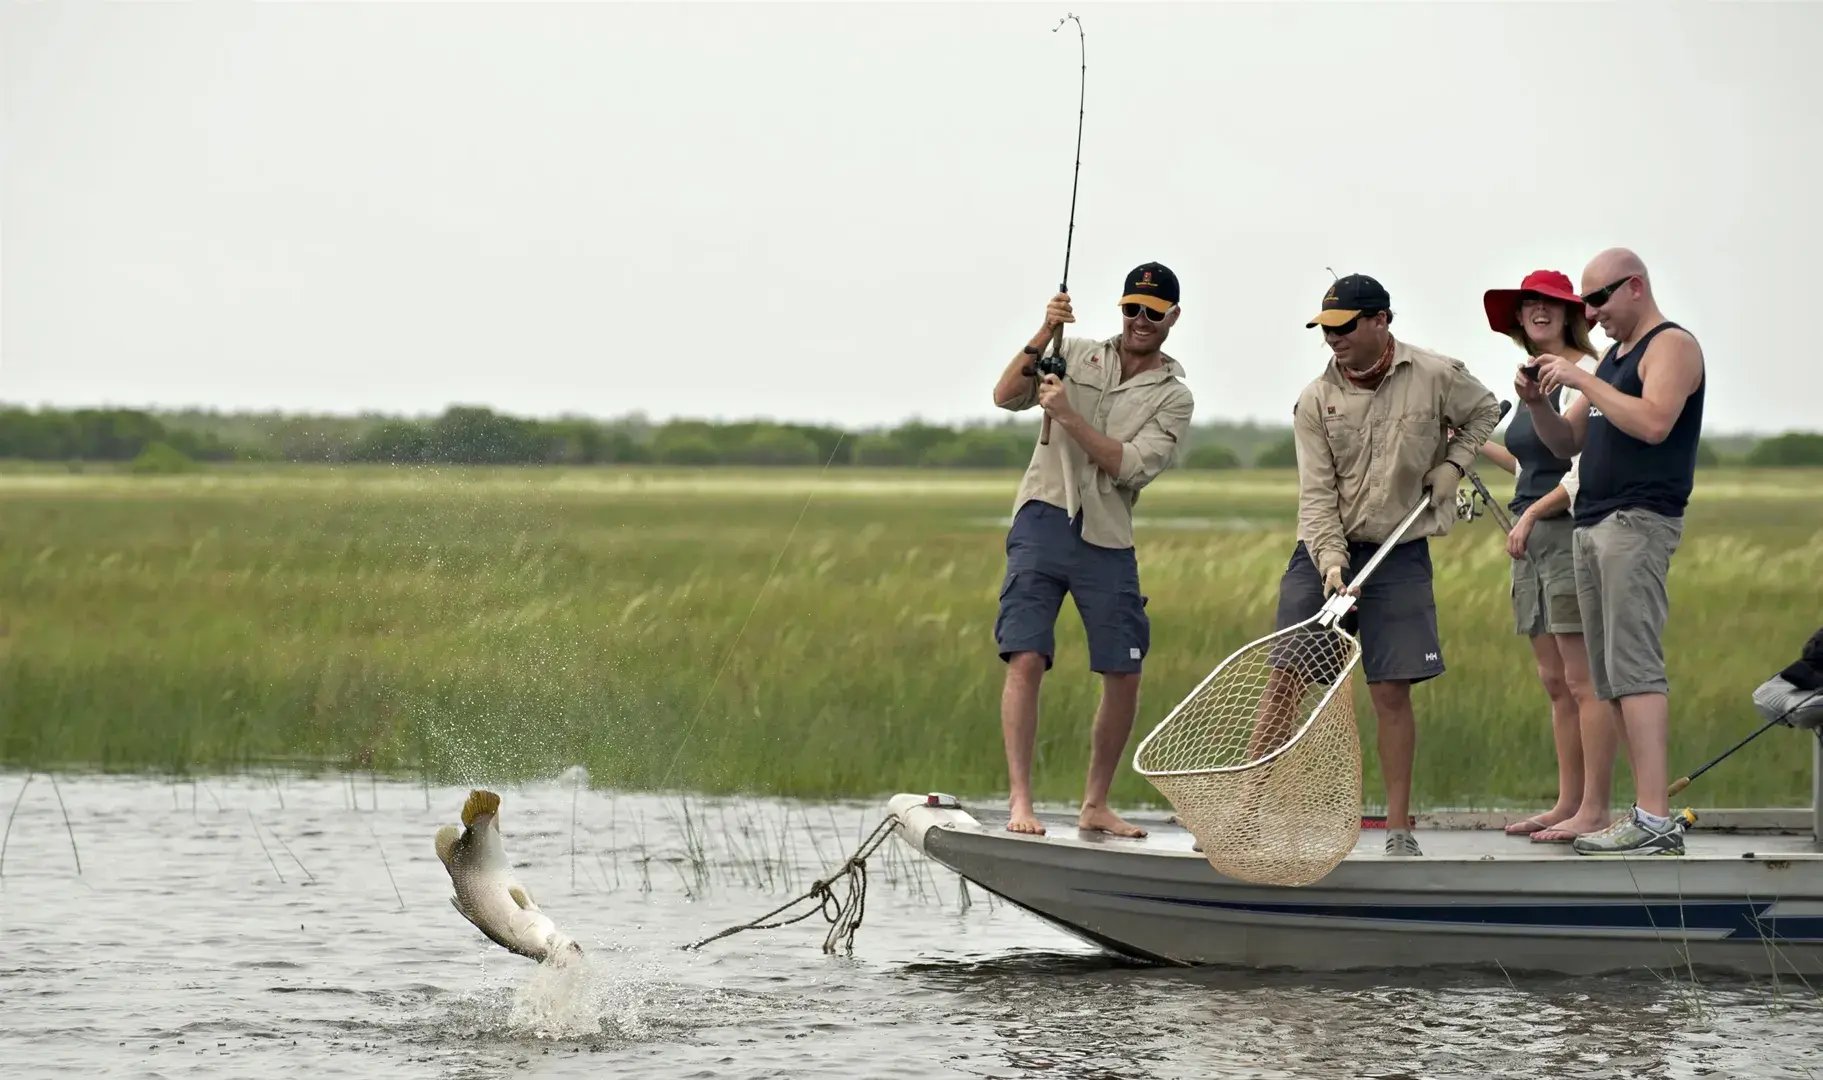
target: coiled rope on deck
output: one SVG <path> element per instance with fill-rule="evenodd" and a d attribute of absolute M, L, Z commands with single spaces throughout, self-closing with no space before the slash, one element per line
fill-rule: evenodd
<path fill-rule="evenodd" d="M 861 924 L 864 911 L 867 881 L 866 861 L 890 836 L 897 819 L 888 815 L 831 875 L 817 881 L 803 894 L 745 923 L 732 926 L 713 935 L 682 947 L 686 952 L 746 930 L 770 929 L 796 924 L 820 912 L 830 925 L 821 950 L 826 954 L 834 954 L 840 947 L 845 953 L 852 954 L 854 936 Z M 815 901 L 815 905 L 794 916 L 771 922 L 765 921 L 808 901 Z M 845 896 L 838 898 L 834 886 L 844 880 L 847 886 Z"/>

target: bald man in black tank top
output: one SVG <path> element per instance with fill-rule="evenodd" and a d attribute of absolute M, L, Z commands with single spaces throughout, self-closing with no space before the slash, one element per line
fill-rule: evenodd
<path fill-rule="evenodd" d="M 1670 559 L 1681 538 L 1684 510 L 1691 492 L 1706 388 L 1704 355 L 1695 338 L 1660 312 L 1644 264 L 1634 252 L 1618 248 L 1602 252 L 1585 269 L 1581 284 L 1586 313 L 1614 343 L 1591 374 L 1566 357 L 1538 356 L 1536 382 L 1522 371 L 1515 379 L 1515 392 L 1527 405 L 1538 436 L 1559 457 L 1581 452 L 1581 487 L 1575 502 L 1574 556 L 1592 680 L 1598 696 L 1620 710 L 1636 787 L 1633 811 L 1603 830 L 1577 837 L 1572 847 L 1581 855 L 1683 854 L 1682 826 L 1670 818 L 1667 792 L 1668 692 L 1661 637 L 1668 613 L 1667 580 Z M 1547 396 L 1563 385 L 1582 393 L 1582 401 L 1565 416 L 1551 410 Z"/>

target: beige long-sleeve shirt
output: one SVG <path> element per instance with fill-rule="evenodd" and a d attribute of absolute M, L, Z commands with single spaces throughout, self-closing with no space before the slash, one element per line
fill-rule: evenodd
<path fill-rule="evenodd" d="M 1071 518 L 1081 511 L 1083 540 L 1108 549 L 1133 547 L 1132 509 L 1142 489 L 1177 460 L 1178 450 L 1190 424 L 1194 402 L 1178 361 L 1161 353 L 1162 365 L 1123 381 L 1117 336 L 1101 341 L 1065 337 L 1061 351 L 1066 362 L 1065 393 L 1072 406 L 1098 431 L 1123 444 L 1119 475 L 1103 472 L 1062 428 L 1054 424 L 1049 445 L 1036 444 L 1013 503 L 1014 514 L 1026 502 L 1035 499 L 1063 508 Z M 1037 404 L 1037 381 L 1033 379 L 1025 394 L 1001 406 L 1015 412 Z"/>
<path fill-rule="evenodd" d="M 1321 571 L 1348 564 L 1348 542 L 1383 542 L 1423 494 L 1423 477 L 1446 459 L 1465 471 L 1499 420 L 1497 398 L 1456 359 L 1396 340 L 1390 371 L 1372 391 L 1352 385 L 1331 363 L 1301 393 L 1293 416 L 1300 485 L 1298 532 Z M 1426 508 L 1407 531 L 1404 540 L 1446 534 L 1455 521 L 1454 505 L 1446 503 L 1442 511 Z"/>

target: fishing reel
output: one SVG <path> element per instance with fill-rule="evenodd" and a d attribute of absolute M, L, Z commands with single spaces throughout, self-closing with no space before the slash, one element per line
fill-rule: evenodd
<path fill-rule="evenodd" d="M 1044 355 L 1040 354 L 1036 356 L 1032 363 L 1027 365 L 1022 373 L 1040 378 L 1046 375 L 1054 375 L 1061 378 L 1066 374 L 1067 366 L 1065 359 L 1061 354 Z"/>
<path fill-rule="evenodd" d="M 1067 365 L 1065 358 L 1059 353 L 1046 356 L 1039 350 L 1029 345 L 1023 350 L 1035 359 L 1022 370 L 1024 375 L 1041 379 L 1047 375 L 1055 375 L 1061 380 L 1066 375 Z M 1042 423 L 1039 441 L 1041 445 L 1049 445 L 1052 423 L 1052 419 L 1047 411 Z"/>
<path fill-rule="evenodd" d="M 1472 521 L 1477 518 L 1491 515 L 1501 532 L 1510 534 L 1515 524 L 1502 504 L 1496 502 L 1480 478 L 1472 468 L 1465 473 L 1472 486 L 1469 490 L 1458 489 L 1456 496 L 1456 507 L 1458 519 L 1465 521 Z"/>

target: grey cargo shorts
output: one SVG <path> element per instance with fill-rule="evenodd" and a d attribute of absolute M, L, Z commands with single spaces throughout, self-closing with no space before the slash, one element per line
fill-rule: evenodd
<path fill-rule="evenodd" d="M 1598 697 L 1605 700 L 1641 693 L 1669 693 L 1661 636 L 1668 616 L 1668 575 L 1670 559 L 1681 539 L 1682 520 L 1639 508 L 1625 508 L 1613 512 L 1594 525 L 1575 528 L 1573 546 L 1578 595 L 1592 682 Z"/>
<path fill-rule="evenodd" d="M 1581 634 L 1583 630 L 1573 549 L 1574 522 L 1567 514 L 1536 521 L 1528 538 L 1526 558 L 1512 561 L 1512 584 L 1511 591 L 1516 633 L 1533 637 L 1548 634 Z"/>

